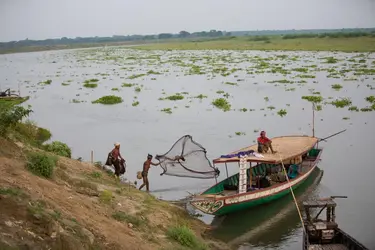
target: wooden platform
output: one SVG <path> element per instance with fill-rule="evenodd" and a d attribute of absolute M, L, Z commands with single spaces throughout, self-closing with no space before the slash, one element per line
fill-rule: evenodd
<path fill-rule="evenodd" d="M 318 138 L 314 137 L 306 136 L 285 136 L 281 137 L 271 138 L 273 149 L 278 152 L 274 154 L 270 153 L 261 153 L 265 157 L 263 158 L 252 156 L 253 157 L 248 157 L 248 161 L 259 162 L 263 162 L 276 163 L 290 159 L 298 156 L 308 151 L 318 142 Z M 233 157 L 231 158 L 220 158 L 213 160 L 214 163 L 237 162 L 241 159 L 238 157 Z M 257 144 L 229 153 L 234 154 L 245 151 L 253 150 L 257 153 Z"/>
<path fill-rule="evenodd" d="M 325 245 L 310 245 L 308 249 L 309 250 L 349 250 L 345 245 L 341 244 L 327 244 Z"/>

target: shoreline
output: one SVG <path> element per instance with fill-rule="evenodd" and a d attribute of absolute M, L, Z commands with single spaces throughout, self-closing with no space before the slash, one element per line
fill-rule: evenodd
<path fill-rule="evenodd" d="M 31 246 L 39 247 L 47 245 L 52 248 L 56 248 L 60 244 L 66 244 L 70 243 L 71 249 L 113 249 L 117 250 L 134 245 L 143 246 L 138 249 L 178 249 L 185 246 L 189 249 L 214 249 L 227 250 L 231 249 L 227 244 L 213 237 L 208 234 L 209 226 L 191 214 L 183 207 L 172 202 L 159 199 L 148 193 L 133 187 L 129 184 L 116 181 L 112 174 L 90 162 L 84 162 L 62 155 L 60 151 L 49 150 L 44 143 L 52 136 L 48 130 L 39 127 L 32 123 L 18 121 L 0 136 L 0 204 L 0 220 L 9 221 L 9 227 L 14 227 L 19 221 L 26 225 L 31 224 L 27 229 L 17 228 L 17 234 L 21 237 L 14 237 L 11 242 L 3 234 L 0 226 L 0 248 L 15 246 L 21 243 Z M 18 105 L 28 100 L 19 98 L 0 102 L 0 115 Z M 45 159 L 35 163 L 39 170 L 34 173 L 29 164 L 38 158 Z M 55 162 L 48 177 L 43 175 L 48 172 L 45 165 L 48 161 Z M 39 134 L 31 131 L 48 131 L 49 136 L 44 136 L 43 140 L 39 141 Z M 32 224 L 35 217 L 44 218 L 40 224 Z M 190 243 L 179 241 L 180 237 L 189 239 Z M 42 228 L 50 228 L 45 233 Z M 25 229 L 32 233 L 27 235 Z M 87 247 L 80 248 L 82 244 Z M 68 196 L 71 201 L 67 202 Z"/>
<path fill-rule="evenodd" d="M 33 52 L 52 51 L 63 50 L 84 49 L 108 47 L 127 47 L 142 50 L 254 50 L 287 51 L 324 51 L 349 52 L 375 52 L 375 37 L 356 37 L 322 38 L 316 37 L 306 38 L 284 39 L 279 36 L 272 36 L 260 38 L 257 40 L 251 37 L 234 37 L 223 39 L 177 39 L 161 40 L 157 42 L 153 41 L 129 42 L 119 42 L 87 44 L 69 45 L 43 46 L 30 46 L 6 50 L 0 50 L 0 54 L 12 54 Z"/>

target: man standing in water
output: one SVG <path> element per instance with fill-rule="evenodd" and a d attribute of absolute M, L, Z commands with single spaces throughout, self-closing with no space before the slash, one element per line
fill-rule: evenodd
<path fill-rule="evenodd" d="M 146 187 L 146 191 L 149 192 L 149 185 L 148 176 L 148 172 L 151 166 L 151 165 L 156 166 L 160 164 L 161 163 L 153 163 L 152 160 L 153 156 L 149 154 L 148 153 L 147 160 L 144 162 L 143 167 L 142 175 L 143 179 L 143 183 L 139 188 L 140 191 L 145 185 Z"/>

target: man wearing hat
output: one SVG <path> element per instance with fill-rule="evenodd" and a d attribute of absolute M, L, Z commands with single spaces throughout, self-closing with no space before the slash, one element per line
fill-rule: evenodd
<path fill-rule="evenodd" d="M 143 178 L 143 183 L 139 188 L 140 191 L 145 185 L 146 187 L 147 192 L 149 192 L 149 185 L 148 176 L 148 172 L 151 166 L 151 165 L 156 166 L 160 164 L 161 163 L 153 163 L 152 160 L 153 156 L 150 154 L 148 154 L 147 159 L 144 163 L 143 166 L 142 176 Z"/>
<path fill-rule="evenodd" d="M 110 154 L 112 158 L 112 162 L 115 168 L 115 177 L 118 178 L 119 178 L 120 173 L 121 169 L 120 164 L 120 159 L 123 162 L 125 162 L 125 158 L 124 160 L 120 153 L 120 142 L 119 144 L 118 142 L 114 144 L 115 148 L 112 150 Z"/>

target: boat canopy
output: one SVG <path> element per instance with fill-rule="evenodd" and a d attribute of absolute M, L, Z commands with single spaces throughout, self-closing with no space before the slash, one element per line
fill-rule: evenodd
<path fill-rule="evenodd" d="M 284 136 L 280 137 L 276 137 L 271 139 L 273 149 L 278 152 L 274 154 L 270 152 L 258 155 L 257 152 L 258 144 L 254 145 L 238 150 L 227 155 L 223 155 L 219 158 L 213 160 L 213 163 L 218 163 L 239 162 L 240 160 L 239 155 L 247 155 L 247 161 L 250 162 L 278 163 L 286 161 L 290 159 L 295 158 L 299 156 L 308 152 L 318 142 L 318 138 L 309 136 Z M 251 152 L 255 152 L 255 154 L 251 154 Z"/>

